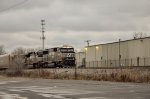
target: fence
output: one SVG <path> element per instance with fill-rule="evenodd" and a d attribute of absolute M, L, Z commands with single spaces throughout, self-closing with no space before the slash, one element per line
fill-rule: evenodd
<path fill-rule="evenodd" d="M 91 67 L 89 68 L 95 67 L 93 68 L 100 67 L 116 67 L 123 66 L 121 67 L 126 66 L 150 66 L 150 57 L 148 58 L 141 58 L 137 57 L 139 58 L 127 59 L 121 59 L 119 63 L 119 60 L 108 60 L 96 61 L 92 61 L 86 62 L 85 68 L 86 67 Z M 77 62 L 78 66 L 82 66 L 85 65 L 81 63 L 83 62 L 78 62 L 78 64 Z M 119 64 L 120 62 L 120 66 Z"/>

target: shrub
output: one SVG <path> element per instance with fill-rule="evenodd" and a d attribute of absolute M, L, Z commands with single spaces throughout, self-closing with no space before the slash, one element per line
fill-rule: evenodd
<path fill-rule="evenodd" d="M 17 57 L 12 61 L 14 62 L 10 65 L 8 70 L 6 70 L 5 74 L 8 76 L 22 76 L 24 68 L 24 60 L 22 58 L 18 57 Z"/>

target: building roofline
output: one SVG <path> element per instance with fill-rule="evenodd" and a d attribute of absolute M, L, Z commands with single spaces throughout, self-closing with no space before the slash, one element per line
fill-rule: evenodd
<path fill-rule="evenodd" d="M 107 43 L 95 44 L 94 45 L 86 46 L 84 47 L 90 47 L 102 45 L 111 44 L 118 43 L 119 41 L 115 41 L 113 42 Z M 122 42 L 133 41 L 143 39 L 150 38 L 150 36 L 146 37 L 133 39 L 130 39 L 121 41 L 119 42 Z"/>

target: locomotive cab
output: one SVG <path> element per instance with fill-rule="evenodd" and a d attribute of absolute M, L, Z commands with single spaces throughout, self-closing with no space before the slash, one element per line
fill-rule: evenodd
<path fill-rule="evenodd" d="M 75 55 L 74 48 L 60 48 L 60 52 L 62 53 L 63 65 L 66 67 L 74 67 L 75 65 Z"/>

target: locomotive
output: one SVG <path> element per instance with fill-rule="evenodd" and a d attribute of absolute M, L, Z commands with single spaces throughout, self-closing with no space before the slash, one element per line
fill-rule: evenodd
<path fill-rule="evenodd" d="M 31 52 L 25 55 L 25 65 L 30 67 L 32 66 L 33 68 L 46 67 L 52 67 L 54 68 L 59 67 L 63 68 L 64 67 L 75 67 L 75 52 L 73 47 L 64 46 L 62 47 L 56 47 L 48 49 L 42 50 L 40 50 L 36 52 Z"/>

